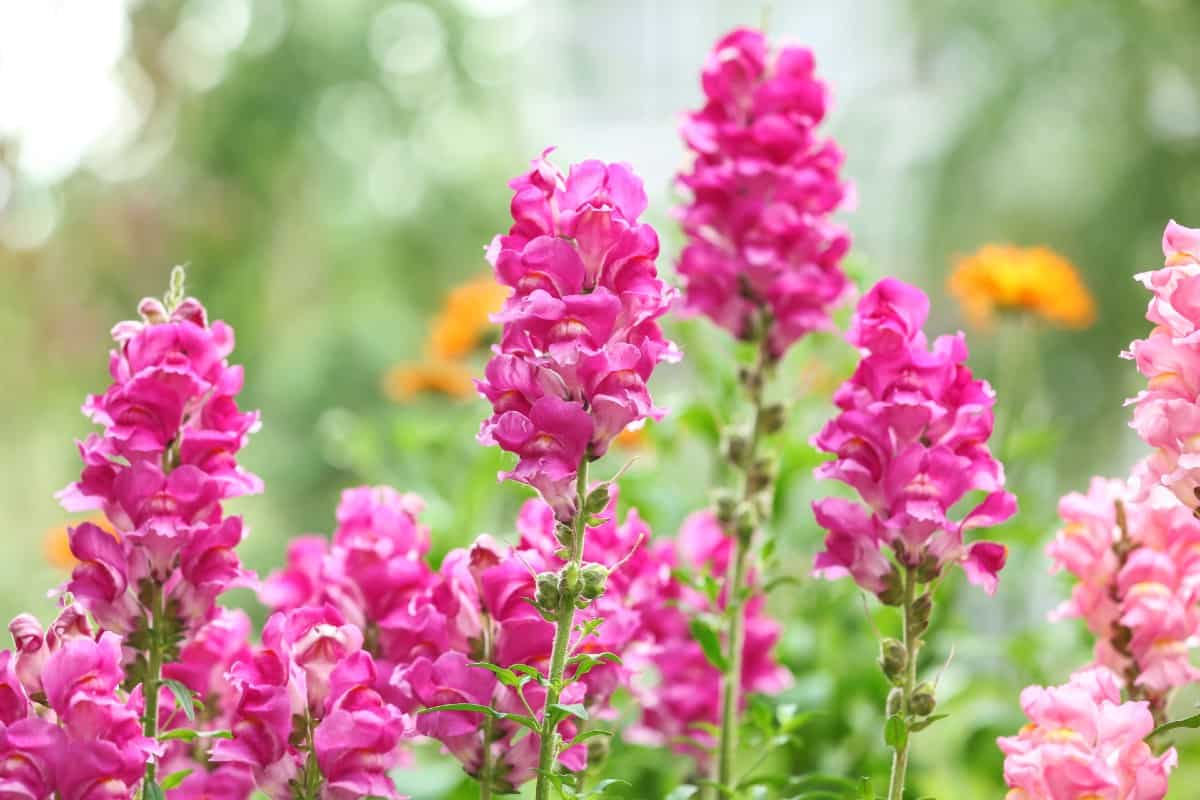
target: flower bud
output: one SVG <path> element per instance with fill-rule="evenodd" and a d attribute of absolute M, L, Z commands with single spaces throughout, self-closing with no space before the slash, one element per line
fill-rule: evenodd
<path fill-rule="evenodd" d="M 748 491 L 756 494 L 770 487 L 774 481 L 776 470 L 774 460 L 768 456 L 757 459 L 748 469 L 746 478 Z"/>
<path fill-rule="evenodd" d="M 580 595 L 587 600 L 594 600 L 604 593 L 609 570 L 599 563 L 589 563 L 584 565 L 581 572 L 582 584 Z"/>
<path fill-rule="evenodd" d="M 878 592 L 877 596 L 882 604 L 892 606 L 899 606 L 903 602 L 904 592 L 901 576 L 893 567 L 884 578 L 886 584 L 884 589 Z"/>
<path fill-rule="evenodd" d="M 899 687 L 893 687 L 888 694 L 886 704 L 886 716 L 890 717 L 902 713 L 903 693 Z"/>
<path fill-rule="evenodd" d="M 917 580 L 922 583 L 928 583 L 934 581 L 940 576 L 942 566 L 938 558 L 932 555 L 927 553 L 921 560 L 917 567 L 916 576 Z"/>
<path fill-rule="evenodd" d="M 760 372 L 743 365 L 738 371 L 738 381 L 749 393 L 756 394 L 762 389 L 762 376 Z"/>
<path fill-rule="evenodd" d="M 740 428 L 731 428 L 725 432 L 722 444 L 722 454 L 731 464 L 739 466 L 743 464 L 749 451 L 749 443 L 748 438 Z"/>
<path fill-rule="evenodd" d="M 916 688 L 910 700 L 910 709 L 913 714 L 920 717 L 928 716 L 933 713 L 936 705 L 936 700 L 934 692 L 934 688 L 929 682 L 921 682 Z"/>
<path fill-rule="evenodd" d="M 778 432 L 783 428 L 786 421 L 786 412 L 782 403 L 772 403 L 762 408 L 760 412 L 759 423 L 764 433 L 769 434 L 773 434 Z"/>
<path fill-rule="evenodd" d="M 910 634 L 914 636 L 919 636 L 929 629 L 932 606 L 932 596 L 930 592 L 925 592 L 913 601 L 909 626 Z"/>
<path fill-rule="evenodd" d="M 750 540 L 757 529 L 759 521 L 759 516 L 754 506 L 748 503 L 741 503 L 738 507 L 735 523 L 735 530 L 736 534 L 741 541 L 745 542 Z"/>
<path fill-rule="evenodd" d="M 892 638 L 884 638 L 880 644 L 880 654 L 878 662 L 885 676 L 893 682 L 899 682 L 903 677 L 908 664 L 908 654 L 905 645 L 899 640 Z"/>
<path fill-rule="evenodd" d="M 720 490 L 715 492 L 713 497 L 714 507 L 717 519 L 724 527 L 728 527 L 735 519 L 737 510 L 737 500 L 733 493 L 726 490 Z"/>
<path fill-rule="evenodd" d="M 559 576 L 551 572 L 541 572 L 536 577 L 536 590 L 534 600 L 534 604 L 540 612 L 552 615 L 557 613 L 560 600 Z"/>
<path fill-rule="evenodd" d="M 569 547 L 574 537 L 574 528 L 569 524 L 560 521 L 555 524 L 555 533 L 556 537 L 561 544 Z"/>

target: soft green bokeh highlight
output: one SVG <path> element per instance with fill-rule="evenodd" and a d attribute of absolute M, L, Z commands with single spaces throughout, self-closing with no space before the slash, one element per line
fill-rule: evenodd
<path fill-rule="evenodd" d="M 732 25 L 760 21 L 754 4 L 673 1 L 592 3 L 479 0 L 386 3 L 372 0 L 190 0 L 134 5 L 112 73 L 130 98 L 126 127 L 57 172 L 32 158 L 35 142 L 0 124 L 0 521 L 8 538 L 0 565 L 0 618 L 28 609 L 46 619 L 53 609 L 44 592 L 65 577 L 42 557 L 43 530 L 66 521 L 52 495 L 78 473 L 72 441 L 90 431 L 77 409 L 86 394 L 104 387 L 108 328 L 132 314 L 140 296 L 163 292 L 172 263 L 188 262 L 191 290 L 238 331 L 237 361 L 247 366 L 244 406 L 262 408 L 265 425 L 245 452 L 245 464 L 266 479 L 267 494 L 230 504 L 251 524 L 243 558 L 262 574 L 279 565 L 289 536 L 330 529 L 339 490 L 359 483 L 389 483 L 424 495 L 438 555 L 486 530 L 510 538 L 522 489 L 494 481 L 506 458 L 473 442 L 484 404 L 432 398 L 397 407 L 379 387 L 390 364 L 420 357 L 427 324 L 449 286 L 483 272 L 482 246 L 508 223 L 506 181 L 547 144 L 560 144 L 559 164 L 588 155 L 630 161 L 645 176 L 669 269 L 680 238 L 670 218 L 670 176 L 684 157 L 675 130 L 679 111 L 698 102 L 697 72 L 712 41 Z M 856 240 L 852 266 L 864 285 L 886 273 L 917 282 L 934 297 L 933 332 L 965 324 L 943 289 L 950 259 L 989 241 L 1050 245 L 1077 263 L 1100 304 L 1098 324 L 1084 332 L 1058 332 L 1029 321 L 1007 320 L 992 332 L 971 332 L 972 364 L 1000 393 L 997 443 L 1023 511 L 999 532 L 1012 557 L 992 600 L 957 577 L 942 586 L 923 671 L 941 674 L 939 709 L 952 714 L 915 740 L 913 793 L 946 800 L 1003 795 L 996 738 L 1021 726 L 1017 692 L 1030 682 L 1060 682 L 1089 656 L 1079 625 L 1044 621 L 1068 590 L 1047 574 L 1042 548 L 1054 529 L 1056 499 L 1095 473 L 1121 475 L 1141 453 L 1122 404 L 1140 382 L 1118 351 L 1147 330 L 1144 293 L 1131 276 L 1160 262 L 1158 239 L 1168 217 L 1200 226 L 1200 6 L 1187 0 L 1071 0 L 777 3 L 770 30 L 810 43 L 836 94 L 830 130 L 842 141 L 859 195 L 858 210 L 844 217 Z M 817 771 L 885 783 L 888 757 L 879 730 L 885 685 L 874 663 L 876 632 L 895 631 L 896 614 L 863 601 L 851 584 L 811 582 L 806 573 L 821 540 L 807 505 L 827 490 L 809 477 L 819 457 L 805 442 L 829 414 L 831 388 L 852 369 L 853 353 L 835 337 L 815 337 L 795 350 L 780 370 L 774 393 L 796 405 L 785 436 L 777 511 L 778 571 L 800 579 L 774 593 L 771 607 L 788 625 L 779 653 L 797 675 L 784 699 L 814 712 L 802 744 L 780 751 L 761 771 L 796 775 Z M 737 416 L 734 370 L 740 351 L 703 321 L 670 323 L 688 358 L 655 377 L 656 401 L 672 409 L 623 481 L 623 505 L 636 505 L 658 533 L 670 534 L 722 475 L 711 455 L 718 425 Z M 605 773 L 634 783 L 613 795 L 659 800 L 691 772 L 687 760 L 618 744 Z M 426 750 L 400 784 L 418 800 L 475 796 L 454 765 Z M 1182 731 L 1175 800 L 1200 778 L 1200 735 Z M 34 109 L 54 110 L 69 126 L 95 123 L 91 105 L 56 107 L 58 81 L 36 95 Z M 1185 692 L 1177 708 L 1186 713 L 1198 693 Z M 63 17 L 60 32 L 86 22 Z"/>

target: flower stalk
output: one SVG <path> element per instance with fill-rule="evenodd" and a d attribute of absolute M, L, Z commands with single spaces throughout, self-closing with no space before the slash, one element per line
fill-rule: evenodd
<path fill-rule="evenodd" d="M 907 566 L 903 572 L 903 598 L 902 603 L 903 625 L 902 635 L 903 655 L 903 667 L 899 676 L 899 709 L 892 708 L 896 704 L 889 695 L 886 725 L 893 725 L 892 720 L 899 716 L 900 722 L 900 732 L 896 735 L 888 735 L 885 730 L 885 737 L 893 741 L 894 753 L 887 800 L 903 800 L 909 758 L 910 736 L 914 719 L 913 698 L 916 686 L 916 667 L 921 644 L 920 635 L 928 624 L 928 612 L 923 615 L 916 609 L 916 569 Z M 890 668 L 885 655 L 883 666 L 886 674 Z"/>
<path fill-rule="evenodd" d="M 748 574 L 757 531 L 769 510 L 772 488 L 770 471 L 758 454 L 764 434 L 774 432 L 782 423 L 782 414 L 769 412 L 764 402 L 764 388 L 772 360 L 767 342 L 769 319 L 764 318 L 758 328 L 756 362 L 739 376 L 753 414 L 749 435 L 741 442 L 729 448 L 730 460 L 743 471 L 741 501 L 721 520 L 732 535 L 733 550 L 725 581 L 727 626 L 725 661 L 721 677 L 721 704 L 718 755 L 714 777 L 722 794 L 730 794 L 736 780 L 735 767 L 739 727 L 745 629 L 744 607 Z"/>
<path fill-rule="evenodd" d="M 158 736 L 159 702 L 164 654 L 164 634 L 165 606 L 162 586 L 156 582 L 152 582 L 149 589 L 150 599 L 147 624 L 147 668 L 142 682 L 145 711 L 143 719 L 143 733 L 148 740 L 156 741 Z M 147 796 L 145 789 L 156 782 L 157 764 L 155 757 L 147 759 L 143 787 L 143 797 Z"/>
<path fill-rule="evenodd" d="M 576 509 L 572 520 L 567 562 L 559 573 L 559 599 L 545 704 L 543 710 L 535 800 L 549 800 L 551 776 L 557 756 L 558 746 L 556 729 L 559 719 L 554 707 L 559 702 L 563 687 L 566 662 L 581 585 L 580 580 L 587 518 L 588 462 L 586 454 L 579 466 L 576 481 Z"/>

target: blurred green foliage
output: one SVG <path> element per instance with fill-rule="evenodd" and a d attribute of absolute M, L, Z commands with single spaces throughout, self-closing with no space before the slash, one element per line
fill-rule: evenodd
<path fill-rule="evenodd" d="M 0 358 L 0 520 L 7 534 L 0 570 L 0 617 L 26 609 L 49 616 L 44 590 L 65 577 L 42 557 L 43 530 L 66 521 L 51 497 L 79 468 L 70 441 L 89 431 L 76 409 L 86 393 L 104 387 L 108 327 L 131 315 L 140 296 L 162 293 L 172 263 L 189 262 L 190 289 L 238 331 L 237 360 L 247 366 L 244 406 L 262 408 L 265 425 L 245 453 L 245 463 L 266 479 L 267 494 L 235 503 L 253 528 L 243 558 L 262 573 L 278 565 L 290 535 L 329 530 L 339 490 L 362 482 L 389 483 L 425 496 L 438 554 L 487 531 L 510 537 L 522 490 L 494 481 L 505 457 L 473 442 L 483 403 L 428 397 L 399 407 L 385 397 L 380 382 L 391 364 L 420 357 L 426 326 L 448 288 L 483 271 L 482 245 L 507 224 L 508 180 L 546 143 L 567 142 L 566 159 L 587 155 L 630 160 L 646 174 L 669 265 L 678 244 L 666 178 L 680 154 L 671 115 L 697 101 L 696 76 L 705 50 L 726 27 L 759 19 L 740 4 L 513 2 L 388 3 L 371 0 L 188 0 L 134 5 L 118 76 L 142 88 L 138 135 L 121 151 L 48 180 L 23 172 L 20 141 L 0 142 Z M 975 370 L 996 383 L 1001 405 L 997 442 L 1023 513 L 998 533 L 1012 553 L 1000 590 L 991 600 L 956 579 L 943 585 L 922 670 L 941 673 L 939 708 L 951 715 L 916 739 L 913 790 L 943 800 L 999 796 L 1001 758 L 993 739 L 1022 725 L 1016 694 L 1030 682 L 1060 682 L 1089 655 L 1079 626 L 1044 621 L 1066 588 L 1048 577 L 1041 549 L 1054 527 L 1056 498 L 1096 473 L 1122 474 L 1138 454 L 1121 401 L 1135 390 L 1137 375 L 1116 354 L 1143 330 L 1144 296 L 1130 275 L 1158 262 L 1158 236 L 1167 218 L 1200 221 L 1200 6 L 1190 0 L 1023 0 L 1005 3 L 942 1 L 914 3 L 823 3 L 775 9 L 772 30 L 814 41 L 825 74 L 841 91 L 834 124 L 863 201 L 848 221 L 859 242 L 853 266 L 863 284 L 892 271 L 921 284 L 935 297 L 934 331 L 963 324 L 942 290 L 950 258 L 988 241 L 1049 244 L 1077 262 L 1100 304 L 1100 322 L 1085 333 L 1063 333 L 1015 320 L 973 337 Z M 795 408 L 781 445 L 781 478 L 774 524 L 777 573 L 798 578 L 772 594 L 772 608 L 788 625 L 779 650 L 797 681 L 777 702 L 811 713 L 791 743 L 766 760 L 758 774 L 885 777 L 889 758 L 880 732 L 885 684 L 874 663 L 877 631 L 894 632 L 895 614 L 861 598 L 852 585 L 813 582 L 806 577 L 820 538 L 807 506 L 826 489 L 810 479 L 818 457 L 806 441 L 829 414 L 831 389 L 854 367 L 850 348 L 829 336 L 799 346 L 781 368 L 773 392 Z M 702 321 L 675 321 L 670 330 L 686 351 L 685 363 L 656 377 L 655 399 L 673 412 L 656 426 L 622 485 L 622 504 L 637 506 L 658 533 L 671 533 L 722 475 L 711 454 L 720 426 L 739 414 L 734 376 L 739 349 Z M 617 743 L 605 773 L 633 783 L 613 794 L 658 800 L 693 773 L 688 761 Z M 474 796 L 455 765 L 424 751 L 400 787 L 420 800 Z M 1200 779 L 1200 737 L 1182 731 L 1180 788 Z M 48 219 L 51 227 L 36 241 L 25 233 Z"/>

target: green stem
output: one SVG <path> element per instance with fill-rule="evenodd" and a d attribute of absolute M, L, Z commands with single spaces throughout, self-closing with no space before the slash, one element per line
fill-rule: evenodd
<path fill-rule="evenodd" d="M 736 779 L 735 766 L 740 720 L 740 701 L 743 665 L 744 633 L 743 589 L 747 578 L 749 557 L 754 545 L 755 531 L 748 535 L 735 531 L 732 557 L 727 572 L 725 584 L 728 624 L 726 643 L 726 667 L 721 676 L 721 697 L 720 728 L 715 779 L 721 796 L 733 796 Z M 767 333 L 764 331 L 759 342 L 758 354 L 746 387 L 753 415 L 749 440 L 742 466 L 746 470 L 756 462 L 763 433 L 763 391 L 770 359 Z M 743 477 L 742 502 L 753 502 L 753 490 L 748 477 Z"/>
<path fill-rule="evenodd" d="M 586 454 L 578 470 L 576 486 L 576 508 L 568 561 L 563 573 L 566 579 L 560 586 L 560 594 L 545 705 L 543 711 L 535 800 L 549 800 L 552 773 L 557 755 L 555 715 L 551 707 L 558 703 L 561 696 L 567 656 L 580 586 L 579 574 L 582 562 L 586 529 L 586 514 L 585 509 L 588 487 L 588 463 Z"/>
<path fill-rule="evenodd" d="M 162 586 L 156 582 L 151 590 L 149 618 L 147 629 L 148 637 L 147 670 L 143 682 L 143 694 L 145 706 L 143 721 L 143 733 L 148 738 L 156 742 L 158 735 L 159 699 L 163 658 L 162 626 L 165 614 L 163 592 Z M 156 781 L 157 764 L 154 758 L 149 758 L 146 765 L 143 790 Z"/>
<path fill-rule="evenodd" d="M 900 713 L 907 726 L 911 718 L 910 709 L 910 701 L 915 689 L 917 662 L 920 645 L 919 636 L 914 632 L 913 609 L 915 597 L 916 583 L 915 568 L 905 566 L 903 582 L 904 594 L 902 607 L 903 615 L 903 641 L 907 657 L 903 683 L 901 684 L 902 698 Z M 888 795 L 886 800 L 903 800 L 906 774 L 908 764 L 911 733 L 907 733 L 902 739 L 902 745 L 895 749 Z"/>
<path fill-rule="evenodd" d="M 484 715 L 483 730 L 483 744 L 481 762 L 479 773 L 480 800 L 491 800 L 494 779 L 492 774 L 492 742 L 494 721 L 491 715 Z M 484 612 L 482 621 L 483 653 L 482 660 L 486 663 L 491 663 L 493 658 L 492 636 L 490 615 Z"/>

